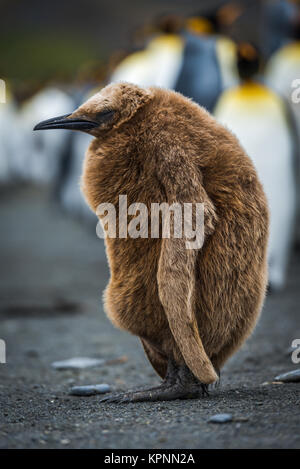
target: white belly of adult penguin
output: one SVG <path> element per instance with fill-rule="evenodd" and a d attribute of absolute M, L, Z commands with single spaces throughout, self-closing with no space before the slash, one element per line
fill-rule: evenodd
<path fill-rule="evenodd" d="M 300 241 L 300 157 L 300 25 L 299 25 L 296 32 L 297 32 L 296 40 L 284 46 L 272 56 L 267 65 L 265 75 L 267 84 L 278 93 L 286 98 L 286 99 L 289 104 L 297 129 L 297 148 L 295 165 L 296 169 L 297 207 L 297 225 L 296 240 L 299 245 Z"/>
<path fill-rule="evenodd" d="M 294 138 L 287 115 L 285 102 L 273 92 L 263 85 L 249 79 L 258 64 L 254 63 L 255 55 L 247 57 L 240 58 L 239 67 L 241 75 L 245 80 L 240 86 L 224 92 L 216 106 L 214 114 L 217 119 L 231 130 L 239 139 L 242 145 L 255 164 L 269 202 L 270 212 L 269 271 L 269 283 L 272 289 L 277 290 L 281 289 L 285 283 L 289 257 L 293 241 L 296 204 L 296 198 L 294 162 Z M 238 53 L 242 56 L 243 50 L 241 46 Z M 249 47 L 248 54 L 254 53 Z M 247 46 L 243 53 L 247 54 Z"/>
<path fill-rule="evenodd" d="M 34 123 L 38 120 L 45 119 L 50 111 L 57 114 L 62 114 L 66 108 L 70 108 L 74 106 L 74 100 L 63 90 L 56 86 L 48 86 L 40 91 L 22 106 L 19 116 L 20 124 L 23 131 L 24 139 L 24 149 L 19 158 L 19 171 L 20 175 L 24 180 L 33 181 L 40 183 L 50 183 L 56 180 L 61 162 L 63 153 L 65 148 L 68 143 L 68 133 L 63 135 L 46 133 L 40 135 L 32 134 L 31 130 Z"/>

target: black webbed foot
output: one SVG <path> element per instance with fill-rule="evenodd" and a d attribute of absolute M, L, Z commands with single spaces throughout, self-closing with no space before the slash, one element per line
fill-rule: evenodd
<path fill-rule="evenodd" d="M 186 365 L 180 366 L 170 361 L 168 367 L 167 375 L 161 385 L 148 389 L 137 389 L 139 390 L 111 394 L 104 397 L 99 402 L 118 403 L 124 403 L 148 401 L 163 401 L 179 399 L 195 399 L 201 397 L 208 396 L 208 385 L 199 382 L 187 367 Z"/>

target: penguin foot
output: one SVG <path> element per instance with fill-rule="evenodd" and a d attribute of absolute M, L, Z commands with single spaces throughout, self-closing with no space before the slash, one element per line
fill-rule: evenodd
<path fill-rule="evenodd" d="M 119 393 L 115 393 L 105 396 L 99 400 L 100 402 L 117 403 L 124 403 L 150 401 L 165 401 L 179 399 L 195 399 L 201 397 L 208 396 L 208 385 L 199 382 L 185 365 L 181 366 L 176 365 L 173 361 L 168 366 L 168 370 L 165 379 L 160 386 L 155 387 L 148 389 L 140 389 L 135 391 L 131 391 Z"/>
<path fill-rule="evenodd" d="M 162 385 L 148 390 L 140 391 L 127 392 L 108 396 L 101 399 L 100 402 L 117 403 L 144 402 L 142 401 L 164 401 L 178 399 L 193 399 L 197 398 L 201 396 L 201 392 L 199 389 L 193 390 L 188 390 L 184 388 L 179 385 L 168 386 L 164 386 L 164 382 Z M 206 388 L 205 391 L 201 391 L 203 396 L 203 392 L 207 393 Z"/>

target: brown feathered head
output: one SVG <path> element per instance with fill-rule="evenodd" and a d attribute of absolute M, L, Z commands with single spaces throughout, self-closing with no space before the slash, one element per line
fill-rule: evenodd
<path fill-rule="evenodd" d="M 117 128 L 123 123 L 131 119 L 141 107 L 145 105 L 152 97 L 152 92 L 148 89 L 144 89 L 136 85 L 127 83 L 109 84 L 99 92 L 93 96 L 72 113 L 42 121 L 34 127 L 34 130 L 59 129 L 66 129 L 83 131 L 97 137 L 102 135 L 112 129 Z"/>

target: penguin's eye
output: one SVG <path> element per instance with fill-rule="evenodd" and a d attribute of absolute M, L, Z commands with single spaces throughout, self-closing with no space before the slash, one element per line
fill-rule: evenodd
<path fill-rule="evenodd" d="M 114 110 L 106 109 L 107 110 L 103 110 L 97 113 L 95 117 L 96 117 L 96 120 L 101 123 L 106 122 L 112 119 L 115 113 L 115 111 Z"/>

